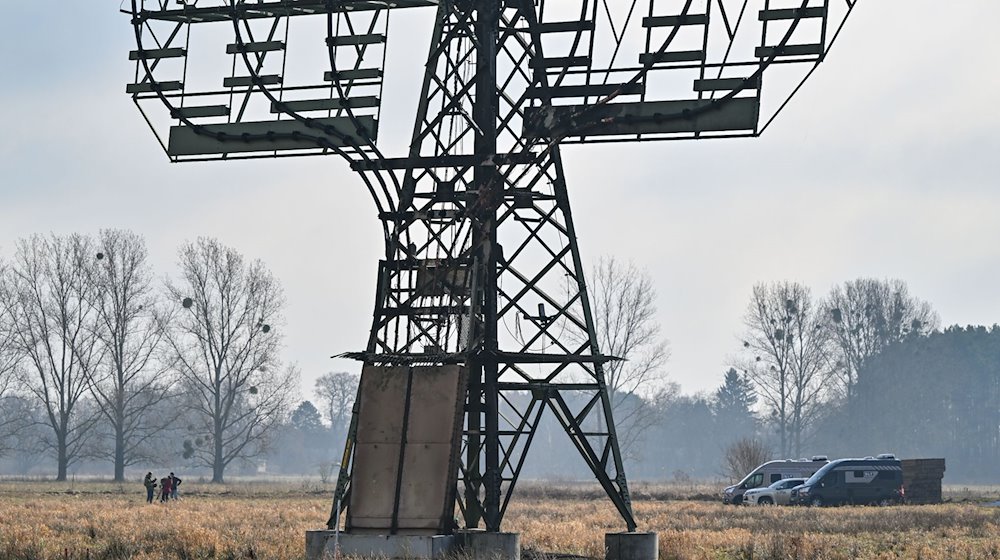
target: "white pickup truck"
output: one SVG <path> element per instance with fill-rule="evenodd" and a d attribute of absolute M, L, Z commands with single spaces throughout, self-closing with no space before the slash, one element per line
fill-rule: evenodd
<path fill-rule="evenodd" d="M 788 478 L 776 482 L 767 487 L 761 488 L 751 489 L 745 492 L 743 497 L 745 505 L 790 505 L 791 489 L 804 483 L 806 479 L 802 478 Z"/>

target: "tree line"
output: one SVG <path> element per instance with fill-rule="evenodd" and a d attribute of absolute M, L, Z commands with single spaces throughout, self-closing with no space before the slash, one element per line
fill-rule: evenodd
<path fill-rule="evenodd" d="M 930 304 L 911 295 L 903 280 L 862 278 L 838 284 L 824 297 L 816 298 L 807 286 L 789 281 L 754 285 L 744 315 L 744 324 L 716 391 L 684 395 L 657 366 L 656 374 L 644 373 L 643 387 L 610 383 L 624 453 L 629 460 L 628 475 L 639 479 L 682 480 L 741 476 L 743 454 L 755 459 L 864 456 L 891 451 L 902 457 L 946 457 L 951 480 L 990 481 L 1000 458 L 1000 327 L 940 327 L 940 320 Z M 585 475 L 556 425 L 543 423 L 539 438 L 551 447 L 543 458 L 528 459 L 525 476 L 577 478 Z M 632 282 L 648 293 L 641 300 L 647 310 L 628 314 L 649 321 L 656 291 L 648 283 Z M 595 315 L 614 317 L 616 305 L 606 303 L 623 299 L 595 297 Z M 638 332 L 651 332 L 651 325 L 633 327 Z M 629 358 L 629 351 L 614 354 Z"/>
<path fill-rule="evenodd" d="M 1000 460 L 1000 326 L 951 327 L 922 336 L 909 337 L 885 349 L 864 365 L 857 386 L 857 391 L 850 404 L 835 410 L 822 428 L 830 440 L 838 442 L 840 447 L 848 446 L 893 450 L 905 457 L 945 457 L 950 477 L 975 482 L 994 482 Z"/>
<path fill-rule="evenodd" d="M 252 261 L 214 239 L 200 238 L 178 249 L 178 276 L 155 280 L 143 238 L 129 231 L 103 230 L 95 237 L 80 234 L 33 236 L 17 241 L 12 259 L 0 265 L 0 452 L 16 447 L 23 453 L 39 452 L 54 457 L 58 480 L 65 480 L 70 467 L 84 460 L 106 459 L 112 466 L 115 480 L 123 480 L 126 467 L 175 455 L 170 447 L 181 434 L 183 457 L 212 470 L 212 481 L 222 482 L 227 466 L 263 452 L 274 427 L 284 418 L 297 382 L 297 369 L 281 363 L 283 293 L 277 280 L 260 261 Z"/>
<path fill-rule="evenodd" d="M 359 376 L 331 372 L 316 380 L 313 401 L 295 402 L 298 371 L 281 360 L 284 297 L 279 283 L 265 266 L 212 239 L 202 238 L 179 247 L 176 276 L 154 278 L 143 239 L 129 231 L 105 230 L 96 235 L 34 236 L 17 241 L 12 259 L 0 262 L 0 459 L 21 472 L 53 459 L 59 481 L 76 465 L 108 464 L 117 480 L 123 480 L 127 467 L 169 460 L 210 470 L 212 480 L 220 483 L 233 463 L 247 468 L 267 459 L 271 472 L 317 472 L 329 477 L 347 432 Z M 732 449 L 769 449 L 774 458 L 794 458 L 816 454 L 843 456 L 892 451 L 904 456 L 946 456 L 951 476 L 977 480 L 987 475 L 1000 456 L 1000 328 L 941 328 L 931 305 L 909 294 L 904 281 L 860 278 L 834 287 L 824 298 L 814 298 L 809 287 L 789 281 L 754 285 L 745 313 L 743 329 L 716 391 L 686 396 L 665 374 L 669 349 L 656 322 L 656 291 L 648 274 L 631 264 L 604 257 L 593 266 L 590 298 L 602 352 L 626 359 L 608 363 L 606 374 L 620 443 L 632 477 L 663 480 L 735 476 L 726 458 Z M 523 472 L 526 477 L 579 477 L 588 475 L 560 426 L 551 418 L 543 420 Z"/>

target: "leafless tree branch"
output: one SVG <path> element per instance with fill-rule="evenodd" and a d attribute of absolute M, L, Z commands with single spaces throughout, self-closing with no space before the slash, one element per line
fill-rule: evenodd
<path fill-rule="evenodd" d="M 91 238 L 79 235 L 45 237 L 37 235 L 18 242 L 14 263 L 11 268 L 11 300 L 10 313 L 15 327 L 13 340 L 17 351 L 24 359 L 21 375 L 22 384 L 44 409 L 53 439 L 44 441 L 57 453 L 57 479 L 65 481 L 68 467 L 87 452 L 97 417 L 91 407 L 82 407 L 87 390 L 86 369 L 101 359 L 101 351 L 94 336 L 96 315 L 92 302 L 95 287 L 92 280 L 91 261 L 95 253 Z"/>
<path fill-rule="evenodd" d="M 277 359 L 281 344 L 281 312 L 284 302 L 279 283 L 259 260 L 247 263 L 241 254 L 213 239 L 202 238 L 183 246 L 180 251 L 181 280 L 176 283 L 166 282 L 167 301 L 183 307 L 165 337 L 178 376 L 188 391 L 187 406 L 201 418 L 200 433 L 204 445 L 193 449 L 191 454 L 213 469 L 213 482 L 222 482 L 225 469 L 233 460 L 250 458 L 265 447 L 268 433 L 290 404 L 298 371 L 293 368 L 281 368 Z"/>
<path fill-rule="evenodd" d="M 665 387 L 666 375 L 665 366 L 669 356 L 669 350 L 656 318 L 656 291 L 648 274 L 631 263 L 623 263 L 612 257 L 604 257 L 597 262 L 591 273 L 590 290 L 595 327 L 600 349 L 603 354 L 622 358 L 605 364 L 604 371 L 616 424 L 619 444 L 623 454 L 635 458 L 641 447 L 642 436 L 657 420 L 657 406 L 651 402 Z"/>
<path fill-rule="evenodd" d="M 832 373 L 829 338 L 821 323 L 807 287 L 797 283 L 783 282 L 755 285 L 744 319 L 745 331 L 741 361 L 778 431 L 781 452 L 784 456 L 799 455 L 808 435 L 808 429 L 824 396 L 829 389 L 828 381 Z"/>

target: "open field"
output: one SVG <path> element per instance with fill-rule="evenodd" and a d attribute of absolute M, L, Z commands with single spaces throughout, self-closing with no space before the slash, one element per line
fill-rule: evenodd
<path fill-rule="evenodd" d="M 146 505 L 140 483 L 124 486 L 108 483 L 0 482 L 0 559 L 160 559 L 259 559 L 296 560 L 303 557 L 304 531 L 322 527 L 330 509 L 330 489 L 311 482 L 273 484 L 244 483 L 219 486 L 185 482 L 182 501 L 165 505 Z M 641 528 L 660 532 L 660 557 L 667 560 L 908 558 L 913 559 L 1000 559 L 1000 508 L 983 507 L 979 501 L 996 497 L 996 488 L 949 490 L 949 495 L 971 500 L 933 506 L 823 508 L 740 508 L 707 501 L 711 489 L 637 485 L 635 509 Z M 603 533 L 622 529 L 613 509 L 589 486 L 563 485 L 554 486 L 528 485 L 509 509 L 505 529 L 522 533 L 522 545 L 531 551 L 603 557 Z"/>

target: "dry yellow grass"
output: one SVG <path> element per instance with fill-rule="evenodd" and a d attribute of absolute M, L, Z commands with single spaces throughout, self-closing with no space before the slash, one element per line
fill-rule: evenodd
<path fill-rule="evenodd" d="M 112 493 L 43 494 L 35 495 L 20 494 L 0 497 L 0 558 L 65 558 L 150 559 L 253 558 L 296 559 L 303 555 L 305 529 L 321 526 L 329 512 L 329 500 L 324 496 L 289 494 L 280 498 L 264 495 L 257 497 L 238 491 L 229 493 L 194 493 L 174 503 L 149 505 L 138 491 L 126 496 Z"/>
<path fill-rule="evenodd" d="M 932 506 L 814 508 L 736 507 L 707 502 L 679 501 L 647 501 L 634 503 L 634 508 L 640 528 L 659 532 L 660 556 L 663 560 L 778 559 L 802 559 L 907 558 L 929 560 L 949 558 L 974 559 L 1000 559 L 1000 510 L 972 504 L 948 504 Z M 522 501 L 511 507 L 508 529 L 521 532 L 524 543 L 542 550 L 566 552 L 594 557 L 603 557 L 603 533 L 623 529 L 613 510 L 601 503 L 589 501 Z"/>
<path fill-rule="evenodd" d="M 212 486 L 186 483 L 185 499 L 165 505 L 147 505 L 140 485 L 41 483 L 0 483 L 0 557 L 4 559 L 250 559 L 299 560 L 304 554 L 304 531 L 322 527 L 330 508 L 329 490 L 310 484 Z M 649 498 L 634 504 L 640 528 L 659 532 L 661 557 L 665 560 L 870 559 L 1000 559 L 1000 510 L 970 503 L 882 508 L 740 508 L 702 501 Z M 520 532 L 525 549 L 602 558 L 604 533 L 624 528 L 607 501 L 561 493 L 558 497 L 527 491 L 522 499 L 513 501 L 507 516 L 505 530 Z"/>

